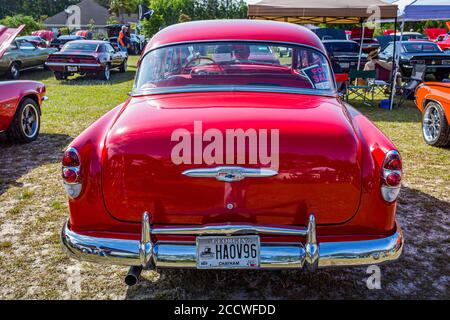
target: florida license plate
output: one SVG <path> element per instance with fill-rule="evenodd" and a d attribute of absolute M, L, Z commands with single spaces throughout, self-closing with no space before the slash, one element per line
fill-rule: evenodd
<path fill-rule="evenodd" d="M 256 235 L 249 235 L 245 236 L 219 236 L 197 237 L 197 267 L 200 269 L 227 269 L 248 268 L 246 269 L 258 268 L 260 264 L 260 238 Z"/>
<path fill-rule="evenodd" d="M 75 72 L 78 71 L 78 67 L 76 66 L 67 66 L 67 71 L 71 72 Z"/>

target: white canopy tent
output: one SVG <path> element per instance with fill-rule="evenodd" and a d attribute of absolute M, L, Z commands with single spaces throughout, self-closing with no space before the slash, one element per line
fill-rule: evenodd
<path fill-rule="evenodd" d="M 400 49 L 402 45 L 402 38 L 404 30 L 405 21 L 443 20 L 450 20 L 450 0 L 399 0 L 394 2 L 398 7 L 398 17 L 401 22 L 401 34 L 399 42 L 397 44 L 394 56 L 395 56 L 395 71 L 398 67 Z M 392 90 L 391 97 L 391 110 L 393 106 L 394 90 Z M 395 72 L 393 72 L 393 80 L 395 76 Z M 391 82 L 395 84 L 395 81 Z"/>

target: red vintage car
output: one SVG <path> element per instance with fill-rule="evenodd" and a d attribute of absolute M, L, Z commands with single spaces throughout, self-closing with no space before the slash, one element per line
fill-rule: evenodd
<path fill-rule="evenodd" d="M 110 79 L 112 69 L 117 69 L 121 72 L 127 72 L 127 62 L 128 56 L 126 52 L 117 51 L 108 41 L 84 40 L 75 40 L 67 43 L 62 47 L 61 51 L 50 54 L 45 65 L 54 72 L 56 80 L 65 80 L 69 76 L 76 74 L 85 74 L 96 75 L 99 79 L 106 80 Z"/>
<path fill-rule="evenodd" d="M 422 121 L 422 129 L 423 137 L 426 143 L 433 146 L 442 147 L 450 146 L 450 83 L 434 82 L 420 84 L 416 90 L 416 105 L 423 114 Z"/>
<path fill-rule="evenodd" d="M 26 143 L 33 141 L 38 137 L 40 128 L 41 104 L 46 98 L 46 89 L 43 83 L 32 81 L 9 81 L 5 82 L 0 82 L 0 132 L 6 132 L 7 137 L 14 142 Z"/>
<path fill-rule="evenodd" d="M 403 245 L 402 231 L 396 221 L 396 202 L 401 183 L 402 165 L 399 153 L 391 141 L 364 116 L 339 98 L 325 48 L 314 33 L 298 25 L 271 21 L 241 20 L 186 22 L 165 28 L 152 38 L 140 60 L 133 90 L 129 99 L 106 114 L 75 139 L 65 151 L 62 164 L 62 176 L 69 199 L 70 217 L 62 230 L 62 245 L 71 256 L 81 260 L 131 266 L 126 283 L 135 284 L 142 269 L 161 268 L 234 269 L 310 269 L 383 263 L 399 258 Z M 251 57 L 252 46 L 268 46 L 274 54 L 290 52 L 276 63 Z M 231 51 L 217 49 L 224 46 L 232 47 Z"/>
<path fill-rule="evenodd" d="M 437 43 L 440 48 L 444 51 L 450 53 L 450 34 L 441 34 L 436 38 L 435 43 Z"/>

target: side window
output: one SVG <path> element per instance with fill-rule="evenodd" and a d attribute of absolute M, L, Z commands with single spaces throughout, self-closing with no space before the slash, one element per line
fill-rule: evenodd
<path fill-rule="evenodd" d="M 114 48 L 109 44 L 106 44 L 105 47 L 106 47 L 106 51 L 110 53 L 114 53 L 115 52 Z"/>
<path fill-rule="evenodd" d="M 393 54 L 394 45 L 392 44 L 390 44 L 385 48 L 384 53 L 389 56 L 392 56 Z"/>
<path fill-rule="evenodd" d="M 23 50 L 32 50 L 36 48 L 32 43 L 25 41 L 21 42 L 20 43 L 20 49 Z"/>

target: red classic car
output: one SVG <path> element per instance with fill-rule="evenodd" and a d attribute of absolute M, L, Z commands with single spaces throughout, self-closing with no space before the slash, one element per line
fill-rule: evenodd
<path fill-rule="evenodd" d="M 436 38 L 435 42 L 442 50 L 450 53 L 450 34 L 441 34 Z"/>
<path fill-rule="evenodd" d="M 366 265 L 392 261 L 400 256 L 403 244 L 402 232 L 396 221 L 396 200 L 400 190 L 402 170 L 401 157 L 392 142 L 364 116 L 339 98 L 325 48 L 314 33 L 295 24 L 249 20 L 186 22 L 165 28 L 153 37 L 141 57 L 133 90 L 129 99 L 106 114 L 75 139 L 64 153 L 62 168 L 63 181 L 69 197 L 70 217 L 62 230 L 62 245 L 71 256 L 82 260 L 132 266 L 125 280 L 128 285 L 136 283 L 141 270 L 150 268 L 247 269 L 292 269 Z M 251 55 L 253 46 L 268 46 L 279 61 L 259 60 Z M 217 50 L 225 46 L 232 47 L 232 52 Z M 279 52 L 292 53 L 279 59 Z"/>
<path fill-rule="evenodd" d="M 46 98 L 45 94 L 46 88 L 42 83 L 33 81 L 7 81 L 5 82 L 0 82 L 0 132 L 5 132 L 10 140 L 23 143 L 34 141 L 38 137 L 40 126 L 41 104 Z"/>
<path fill-rule="evenodd" d="M 420 84 L 416 90 L 416 105 L 423 114 L 422 123 L 422 130 L 424 139 L 427 144 L 440 147 L 450 146 L 450 83 L 434 82 Z"/>
<path fill-rule="evenodd" d="M 62 48 L 61 51 L 50 54 L 45 65 L 52 70 L 57 80 L 64 80 L 69 76 L 75 74 L 92 74 L 96 75 L 103 80 L 109 80 L 111 75 L 111 69 L 117 69 L 121 72 L 126 72 L 127 68 L 127 61 L 128 57 L 127 53 L 115 50 L 111 44 L 106 41 L 84 40 L 67 42 Z"/>

